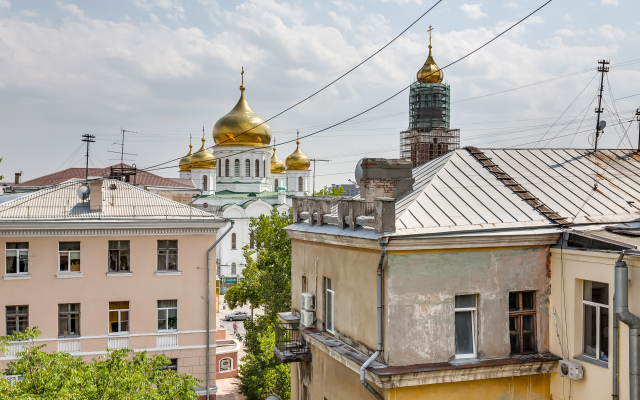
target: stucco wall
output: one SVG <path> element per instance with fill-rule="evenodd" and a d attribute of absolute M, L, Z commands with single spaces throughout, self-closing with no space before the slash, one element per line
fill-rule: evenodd
<path fill-rule="evenodd" d="M 477 294 L 478 304 L 478 358 L 508 357 L 510 352 L 508 322 L 508 293 L 514 291 L 535 290 L 537 294 L 537 345 L 539 351 L 548 351 L 548 293 L 547 260 L 548 252 L 546 247 L 527 247 L 444 251 L 398 252 L 389 253 L 385 278 L 386 316 L 385 348 L 384 355 L 386 363 L 393 366 L 447 361 L 453 359 L 455 354 L 454 329 L 454 299 L 457 294 Z"/>

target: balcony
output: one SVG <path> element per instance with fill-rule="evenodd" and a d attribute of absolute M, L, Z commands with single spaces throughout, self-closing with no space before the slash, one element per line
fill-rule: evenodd
<path fill-rule="evenodd" d="M 275 326 L 276 341 L 274 354 L 281 362 L 286 363 L 305 361 L 309 361 L 311 356 L 310 350 L 308 344 L 302 337 L 299 327 L 299 320 L 290 313 L 279 314 L 280 320 Z"/>

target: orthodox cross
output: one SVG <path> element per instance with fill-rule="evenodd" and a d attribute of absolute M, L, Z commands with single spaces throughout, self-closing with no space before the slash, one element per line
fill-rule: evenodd
<path fill-rule="evenodd" d="M 242 66 L 241 77 L 241 84 L 243 87 L 243 80 L 244 70 Z"/>
<path fill-rule="evenodd" d="M 428 30 L 429 34 L 429 44 L 431 47 L 431 32 L 433 29 L 434 28 L 430 25 Z"/>

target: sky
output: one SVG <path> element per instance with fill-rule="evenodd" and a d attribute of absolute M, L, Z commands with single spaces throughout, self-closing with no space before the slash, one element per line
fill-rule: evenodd
<path fill-rule="evenodd" d="M 155 173 L 169 177 L 178 177 L 177 160 L 187 153 L 190 134 L 196 147 L 204 129 L 207 145 L 212 146 L 212 126 L 235 105 L 239 96 L 240 72 L 244 67 L 245 97 L 253 109 L 266 120 L 308 96 L 383 47 L 438 0 L 297 1 L 261 0 L 117 0 L 107 2 L 52 0 L 0 0 L 0 173 L 8 181 L 21 170 L 25 181 L 73 166 L 84 167 L 83 133 L 97 136 L 91 148 L 90 166 L 103 167 L 119 162 L 120 129 L 125 128 L 125 161 L 142 169 L 161 164 Z M 598 148 L 637 148 L 639 127 L 632 117 L 640 103 L 640 19 L 636 0 L 556 0 L 485 48 L 442 71 L 451 88 L 451 128 L 461 128 L 461 146 L 496 147 L 591 147 L 595 122 L 595 98 L 599 83 L 596 69 L 599 58 L 612 61 L 604 82 L 604 119 L 608 123 Z M 410 85 L 427 57 L 428 25 L 433 25 L 433 55 L 440 68 L 469 53 L 544 3 L 530 0 L 459 1 L 445 0 L 438 5 L 396 41 L 353 72 L 318 95 L 268 122 L 278 143 L 294 140 L 297 129 L 304 136 L 360 113 Z M 316 163 L 316 187 L 348 182 L 360 157 L 399 157 L 399 133 L 408 126 L 408 91 L 349 122 L 301 140 L 301 150 L 310 157 L 332 161 Z M 295 142 L 277 146 L 281 160 L 295 150 Z"/>

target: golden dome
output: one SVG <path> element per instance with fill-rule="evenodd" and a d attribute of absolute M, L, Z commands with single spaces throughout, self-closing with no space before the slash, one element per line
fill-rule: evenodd
<path fill-rule="evenodd" d="M 189 153 L 185 156 L 179 161 L 179 170 L 182 172 L 187 172 L 191 171 L 192 165 L 191 166 L 192 160 L 191 162 L 192 156 L 192 146 L 190 143 L 189 148 Z"/>
<path fill-rule="evenodd" d="M 271 130 L 261 117 L 252 110 L 245 99 L 244 94 L 245 86 L 240 86 L 241 95 L 239 100 L 233 109 L 228 113 L 217 121 L 213 129 L 213 137 L 214 141 L 217 146 L 241 146 L 264 147 L 268 146 L 271 140 Z"/>
<path fill-rule="evenodd" d="M 281 174 L 285 172 L 285 166 L 284 162 L 276 155 L 275 138 L 274 140 L 273 155 L 271 156 L 270 165 L 271 170 L 271 174 Z"/>
<path fill-rule="evenodd" d="M 195 153 L 191 157 L 191 169 L 215 169 L 217 161 L 215 157 L 205 146 L 205 140 L 206 139 L 202 138 L 202 145 L 200 149 Z"/>
<path fill-rule="evenodd" d="M 429 34 L 429 52 L 428 57 L 423 66 L 417 73 L 417 80 L 422 83 L 438 83 L 442 82 L 444 76 L 442 71 L 437 65 L 433 59 L 431 49 L 432 49 L 431 42 L 431 30 L 433 29 L 430 25 Z"/>
<path fill-rule="evenodd" d="M 309 170 L 311 162 L 309 158 L 304 154 L 300 151 L 299 146 L 300 142 L 296 140 L 297 147 L 295 151 L 290 155 L 286 159 L 285 164 L 288 170 Z"/>

